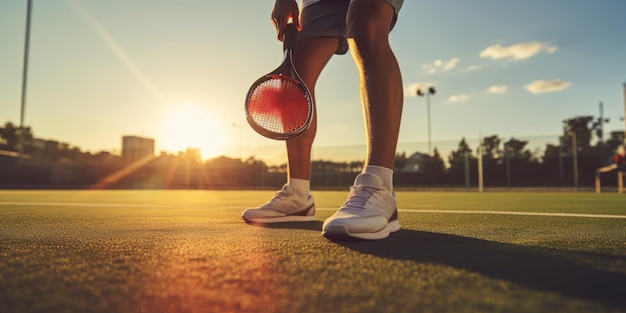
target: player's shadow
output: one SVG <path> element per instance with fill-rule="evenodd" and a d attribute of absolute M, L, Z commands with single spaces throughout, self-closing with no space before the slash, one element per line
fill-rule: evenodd
<path fill-rule="evenodd" d="M 566 256 L 582 256 L 614 261 L 619 264 L 626 264 L 626 257 L 606 254 L 591 254 L 536 248 L 453 235 L 409 230 L 401 230 L 382 241 L 344 241 L 338 243 L 353 250 L 385 258 L 446 265 L 480 274 L 485 276 L 508 281 L 530 288 L 556 292 L 568 296 L 595 301 L 622 308 L 626 307 L 626 274 L 602 270 L 569 260 Z"/>

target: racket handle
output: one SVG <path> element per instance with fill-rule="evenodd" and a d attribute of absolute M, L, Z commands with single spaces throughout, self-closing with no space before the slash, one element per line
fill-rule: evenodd
<path fill-rule="evenodd" d="M 298 32 L 294 24 L 291 23 L 286 25 L 285 32 L 283 39 L 283 50 L 288 50 L 286 49 L 294 50 L 296 45 L 297 38 Z"/>

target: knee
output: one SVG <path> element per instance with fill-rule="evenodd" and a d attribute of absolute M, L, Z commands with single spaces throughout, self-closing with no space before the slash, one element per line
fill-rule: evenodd
<path fill-rule="evenodd" d="M 381 23 L 370 19 L 356 19 L 356 21 L 351 21 L 348 25 L 348 36 L 353 42 L 356 47 L 361 51 L 372 51 L 379 48 L 384 47 L 389 45 L 388 40 L 388 28 L 381 27 Z"/>

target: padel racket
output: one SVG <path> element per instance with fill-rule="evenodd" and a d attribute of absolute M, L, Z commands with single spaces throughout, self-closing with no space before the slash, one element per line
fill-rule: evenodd
<path fill-rule="evenodd" d="M 282 63 L 274 70 L 255 81 L 247 93 L 245 107 L 246 118 L 251 127 L 260 134 L 271 139 L 284 140 L 294 138 L 307 130 L 311 123 L 314 111 L 313 99 L 309 90 L 302 80 L 292 64 L 292 55 L 297 41 L 297 28 L 292 24 L 288 23 L 283 40 L 283 47 L 284 57 Z"/>

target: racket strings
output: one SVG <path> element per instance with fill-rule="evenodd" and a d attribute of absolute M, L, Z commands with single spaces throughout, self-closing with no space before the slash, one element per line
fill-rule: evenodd
<path fill-rule="evenodd" d="M 260 83 L 252 92 L 250 96 L 248 109 L 250 117 L 261 127 L 269 131 L 276 133 L 294 133 L 299 131 L 306 126 L 311 114 L 311 109 L 309 105 L 310 99 L 297 81 L 291 78 L 282 76 L 276 76 Z"/>

